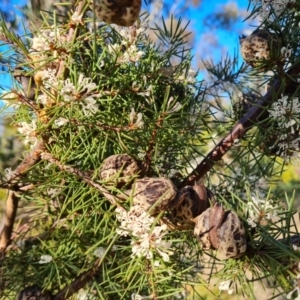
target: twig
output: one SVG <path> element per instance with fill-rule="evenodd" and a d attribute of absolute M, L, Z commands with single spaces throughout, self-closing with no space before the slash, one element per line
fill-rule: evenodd
<path fill-rule="evenodd" d="M 288 72 L 286 77 L 280 80 L 275 81 L 273 85 L 261 100 L 254 105 L 235 125 L 232 130 L 228 133 L 202 161 L 178 186 L 178 189 L 188 185 L 191 186 L 196 182 L 202 179 L 209 170 L 213 167 L 215 163 L 221 159 L 224 155 L 232 146 L 236 140 L 241 138 L 251 127 L 257 124 L 257 122 L 265 119 L 267 115 L 266 108 L 283 92 L 284 88 L 287 89 L 291 84 L 296 81 L 292 78 L 299 75 L 300 71 L 300 64 L 298 63 L 291 68 Z"/>
<path fill-rule="evenodd" d="M 43 153 L 43 159 L 47 160 L 52 163 L 59 167 L 60 169 L 77 176 L 82 180 L 98 190 L 111 202 L 111 204 L 119 207 L 122 208 L 116 200 L 117 199 L 123 201 L 125 196 L 126 199 L 129 195 L 124 194 L 124 198 L 122 195 L 114 195 L 111 193 L 106 189 L 96 182 L 91 179 L 90 176 L 90 172 L 84 172 L 76 168 L 66 165 L 62 164 L 59 160 L 55 158 L 49 153 Z"/>

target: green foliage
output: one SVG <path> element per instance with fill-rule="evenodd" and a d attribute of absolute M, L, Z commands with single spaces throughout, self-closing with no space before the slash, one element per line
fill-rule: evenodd
<path fill-rule="evenodd" d="M 194 286 L 207 285 L 215 276 L 220 282 L 229 280 L 235 288 L 254 300 L 253 283 L 265 279 L 277 281 L 279 294 L 291 290 L 294 264 L 299 260 L 300 253 L 292 248 L 291 236 L 298 235 L 294 221 L 293 196 L 282 203 L 282 192 L 270 188 L 269 179 L 275 180 L 282 172 L 283 167 L 276 159 L 258 150 L 258 127 L 251 129 L 220 163 L 210 170 L 206 182 L 224 208 L 236 212 L 246 228 L 247 250 L 245 255 L 220 261 L 214 251 L 205 251 L 190 229 L 174 228 L 159 236 L 150 236 L 157 228 L 162 229 L 171 214 L 171 209 L 153 217 L 149 241 L 152 246 L 147 255 L 135 255 L 134 246 L 141 246 L 138 237 L 130 232 L 125 236 L 118 231 L 126 225 L 120 223 L 117 208 L 127 214 L 133 206 L 134 185 L 129 193 L 130 183 L 113 187 L 111 181 L 100 176 L 104 160 L 114 154 L 127 153 L 141 165 L 140 177 L 168 177 L 177 185 L 188 175 L 216 142 L 216 138 L 231 128 L 235 118 L 222 99 L 224 94 L 231 95 L 254 88 L 246 85 L 249 74 L 245 66 L 237 67 L 237 57 L 227 58 L 220 64 L 205 64 L 214 81 L 210 86 L 196 79 L 198 74 L 190 70 L 192 57 L 185 47 L 186 27 L 180 21 L 169 29 L 163 21 L 163 27 L 155 29 L 159 42 L 155 44 L 149 40 L 144 28 L 145 20 L 128 29 L 105 25 L 96 26 L 95 21 L 86 16 L 87 6 L 83 6 L 78 22 L 74 16 L 67 23 L 57 24 L 55 16 L 45 20 L 41 29 L 33 33 L 32 45 L 22 41 L 1 22 L 2 31 L 12 48 L 4 56 L 14 69 L 16 65 L 32 79 L 33 99 L 23 94 L 24 85 L 17 83 L 10 96 L 1 96 L 8 104 L 16 106 L 13 121 L 28 147 L 27 153 L 31 154 L 40 142 L 44 144 L 40 159 L 17 178 L 20 185 L 28 187 L 17 191 L 25 206 L 35 209 L 27 213 L 20 225 L 15 225 L 15 234 L 1 266 L 1 299 L 14 299 L 17 293 L 25 287 L 36 284 L 55 294 L 67 287 L 74 286 L 75 279 L 90 271 L 95 270 L 85 288 L 94 299 L 134 299 L 134 294 L 143 295 L 149 299 L 175 299 L 188 289 L 192 290 L 190 297 L 202 299 Z M 1 185 L 12 189 L 11 179 L 3 173 Z M 201 270 L 207 263 L 210 268 L 206 280 L 202 278 Z M 156 238 L 159 242 L 157 247 L 153 246 Z M 253 274 L 249 278 L 245 270 Z"/>

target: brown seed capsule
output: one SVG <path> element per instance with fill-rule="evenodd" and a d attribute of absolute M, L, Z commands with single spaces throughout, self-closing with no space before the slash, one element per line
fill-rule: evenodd
<path fill-rule="evenodd" d="M 134 22 L 138 19 L 141 8 L 141 0 L 94 0 L 95 2 L 96 14 L 100 19 L 109 24 L 113 23 L 122 26 L 132 26 Z"/>
<path fill-rule="evenodd" d="M 127 154 L 118 154 L 107 157 L 104 161 L 101 168 L 100 173 L 100 178 L 111 183 L 116 186 L 121 186 L 130 182 L 134 177 L 140 170 L 138 164 L 132 157 Z"/>
<path fill-rule="evenodd" d="M 196 225 L 194 231 L 195 236 L 197 237 L 205 250 L 212 249 L 217 249 L 217 258 L 222 259 L 237 258 L 244 254 L 247 248 L 245 233 L 245 229 L 242 222 L 239 218 L 237 214 L 231 211 L 226 211 L 219 205 L 217 204 L 208 209 L 195 219 Z"/>
<path fill-rule="evenodd" d="M 240 37 L 240 48 L 242 56 L 246 63 L 253 67 L 261 69 L 262 71 L 266 71 L 271 69 L 281 61 L 282 57 L 280 51 L 281 43 L 279 38 L 274 34 L 262 29 L 256 29 L 252 34 L 247 37 Z"/>
<path fill-rule="evenodd" d="M 168 179 L 163 177 L 159 178 L 150 178 L 146 177 L 146 178 L 136 180 L 134 188 L 133 203 L 134 205 L 138 205 L 145 211 L 149 212 L 150 215 L 155 215 L 168 208 L 177 196 L 177 190 L 172 181 Z"/>
<path fill-rule="evenodd" d="M 210 197 L 209 197 L 207 188 L 203 184 L 196 184 L 192 187 L 193 186 L 187 186 L 181 189 L 179 193 L 178 202 L 174 209 L 172 211 L 173 216 L 175 221 L 177 222 L 179 221 L 190 222 L 198 216 L 208 208 L 210 204 L 209 201 Z"/>
<path fill-rule="evenodd" d="M 37 285 L 35 285 L 27 287 L 20 292 L 17 297 L 17 300 L 51 300 L 52 298 L 52 297 L 51 293 L 47 291 L 43 291 L 42 288 Z"/>

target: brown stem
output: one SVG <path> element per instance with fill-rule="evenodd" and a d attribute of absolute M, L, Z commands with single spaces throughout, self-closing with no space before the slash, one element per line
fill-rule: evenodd
<path fill-rule="evenodd" d="M 279 97 L 281 93 L 289 87 L 296 80 L 292 79 L 300 73 L 300 62 L 291 68 L 288 73 L 286 77 L 280 80 L 276 80 L 273 85 L 261 100 L 254 105 L 235 125 L 232 130 L 228 133 L 202 161 L 178 186 L 179 189 L 187 185 L 192 186 L 196 182 L 202 179 L 209 170 L 213 167 L 215 163 L 221 159 L 224 155 L 233 145 L 235 140 L 239 139 L 253 126 L 259 121 L 261 121 L 265 119 L 267 115 L 266 109 L 273 101 Z"/>
<path fill-rule="evenodd" d="M 69 285 L 52 297 L 52 300 L 62 300 L 67 299 L 77 292 L 82 288 L 90 281 L 91 281 L 96 274 L 97 274 L 102 262 L 102 258 L 98 258 L 94 264 L 94 265 L 91 270 L 85 272 L 80 275 Z"/>
<path fill-rule="evenodd" d="M 14 221 L 15 221 L 19 198 L 15 193 L 15 192 L 10 190 L 7 197 L 6 204 L 6 209 L 4 218 L 2 221 L 4 224 L 0 237 L 0 258 L 4 258 L 5 252 L 11 241 L 11 237 L 13 229 Z"/>

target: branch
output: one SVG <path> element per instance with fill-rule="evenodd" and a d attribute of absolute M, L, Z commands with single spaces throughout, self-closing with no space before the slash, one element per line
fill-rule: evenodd
<path fill-rule="evenodd" d="M 62 290 L 52 297 L 52 300 L 62 300 L 67 299 L 77 292 L 82 288 L 90 281 L 91 281 L 96 274 L 97 274 L 102 262 L 102 258 L 98 258 L 94 264 L 94 266 L 90 270 L 85 272 L 77 277 L 70 285 L 66 287 Z"/>
<path fill-rule="evenodd" d="M 196 182 L 202 179 L 209 170 L 213 167 L 215 163 L 221 159 L 232 146 L 235 140 L 240 139 L 251 127 L 256 125 L 258 121 L 264 120 L 268 116 L 266 109 L 274 100 L 274 99 L 278 99 L 279 95 L 293 83 L 297 82 L 292 78 L 300 73 L 300 63 L 298 63 L 289 70 L 284 78 L 280 80 L 276 80 L 273 85 L 261 100 L 256 103 L 235 125 L 232 130 L 228 133 L 202 161 L 178 186 L 179 189 L 187 185 L 192 186 Z"/>

